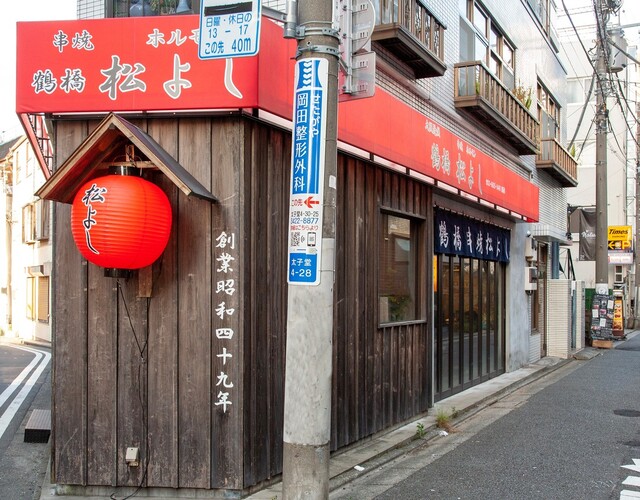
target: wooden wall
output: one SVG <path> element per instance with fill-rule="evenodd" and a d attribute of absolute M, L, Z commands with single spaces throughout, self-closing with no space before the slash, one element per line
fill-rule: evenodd
<path fill-rule="evenodd" d="M 56 204 L 54 262 L 53 480 L 60 484 L 151 487 L 244 489 L 280 473 L 282 464 L 282 436 L 286 318 L 286 256 L 291 139 L 287 132 L 241 117 L 158 119 L 136 122 L 221 201 L 217 204 L 187 197 L 159 172 L 154 179 L 168 195 L 174 211 L 174 222 L 167 250 L 153 267 L 153 295 L 150 299 L 137 297 L 137 277 L 118 281 L 103 277 L 103 270 L 83 261 L 72 240 L 69 225 L 70 206 Z M 338 205 L 332 435 L 331 447 L 335 450 L 426 411 L 430 398 L 430 324 L 421 322 L 380 329 L 377 320 L 377 240 L 380 208 L 391 209 L 430 221 L 430 195 L 426 185 L 347 156 L 338 157 Z M 56 124 L 56 150 L 58 165 L 69 156 L 96 123 L 61 121 Z M 431 242 L 426 222 L 420 231 L 420 271 L 422 309 L 427 318 Z M 219 238 L 222 233 L 235 236 L 233 274 L 221 275 Z M 232 404 L 225 413 L 216 403 L 223 371 L 231 382 Z M 134 469 L 125 464 L 124 455 L 127 446 L 139 446 L 143 465 Z M 235 294 L 220 293 L 219 281 L 235 280 Z M 217 338 L 220 328 L 234 330 L 233 339 Z M 234 356 L 225 365 L 220 356 L 224 348 Z M 224 299 L 228 314 L 220 316 L 217 311 Z"/>
<path fill-rule="evenodd" d="M 412 217 L 421 222 L 418 237 L 421 314 L 426 318 L 430 317 L 427 307 L 430 301 L 427 285 L 430 281 L 432 240 L 430 235 L 431 199 L 428 187 L 409 178 L 345 156 L 340 156 L 338 162 L 338 206 L 334 351 L 331 449 L 335 450 L 402 422 L 427 410 L 430 401 L 431 381 L 430 345 L 431 324 L 419 321 L 395 326 L 380 327 L 378 321 L 378 247 L 381 209 Z"/>

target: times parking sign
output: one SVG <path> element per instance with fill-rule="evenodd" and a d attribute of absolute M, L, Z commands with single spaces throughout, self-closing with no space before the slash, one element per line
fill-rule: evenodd
<path fill-rule="evenodd" d="M 240 2 L 229 0 L 203 0 L 201 5 L 200 18 L 200 36 L 198 56 L 202 59 L 231 58 L 235 57 L 252 56 L 258 53 L 260 28 L 261 4 L 259 0 Z"/>

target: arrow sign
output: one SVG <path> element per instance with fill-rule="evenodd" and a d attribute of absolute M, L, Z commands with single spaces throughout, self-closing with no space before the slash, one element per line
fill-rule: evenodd
<path fill-rule="evenodd" d="M 288 266 L 288 283 L 299 285 L 318 285 L 320 281 L 324 171 L 327 112 L 328 60 L 319 58 L 305 58 L 296 62 L 294 85 L 294 116 L 292 151 L 290 202 L 289 211 Z"/>
<path fill-rule="evenodd" d="M 640 459 L 632 459 L 634 463 L 633 465 L 623 465 L 622 467 L 633 471 L 636 472 L 640 473 Z"/>
<path fill-rule="evenodd" d="M 314 200 L 310 195 L 304 202 L 307 207 L 309 208 L 313 208 L 313 205 L 316 205 L 320 203 L 318 200 Z"/>

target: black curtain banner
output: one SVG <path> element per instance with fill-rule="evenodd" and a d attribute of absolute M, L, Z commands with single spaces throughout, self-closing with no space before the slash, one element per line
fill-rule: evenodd
<path fill-rule="evenodd" d="M 580 216 L 579 218 L 580 222 L 579 256 L 579 261 L 595 261 L 596 239 L 596 213 L 595 208 L 579 208 Z"/>
<path fill-rule="evenodd" d="M 486 260 L 490 260 L 508 263 L 510 250 L 510 230 L 472 219 L 448 211 L 435 209 L 435 252 L 442 254 L 452 254 Z"/>

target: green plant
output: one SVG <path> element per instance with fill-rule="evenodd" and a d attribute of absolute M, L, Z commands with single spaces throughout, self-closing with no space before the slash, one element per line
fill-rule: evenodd
<path fill-rule="evenodd" d="M 424 438 L 427 432 L 425 427 L 424 424 L 419 422 L 418 424 L 417 422 L 417 427 L 416 434 L 418 438 Z"/>
<path fill-rule="evenodd" d="M 526 87 L 520 82 L 512 91 L 515 97 L 528 109 L 530 109 L 532 102 L 532 87 Z"/>
<path fill-rule="evenodd" d="M 572 144 L 569 152 L 571 156 L 575 159 L 576 157 L 576 148 L 575 144 L 576 143 Z"/>
<path fill-rule="evenodd" d="M 446 412 L 442 409 L 439 409 L 436 415 L 436 425 L 437 427 L 446 431 L 450 433 L 455 431 L 451 421 L 452 416 Z"/>

